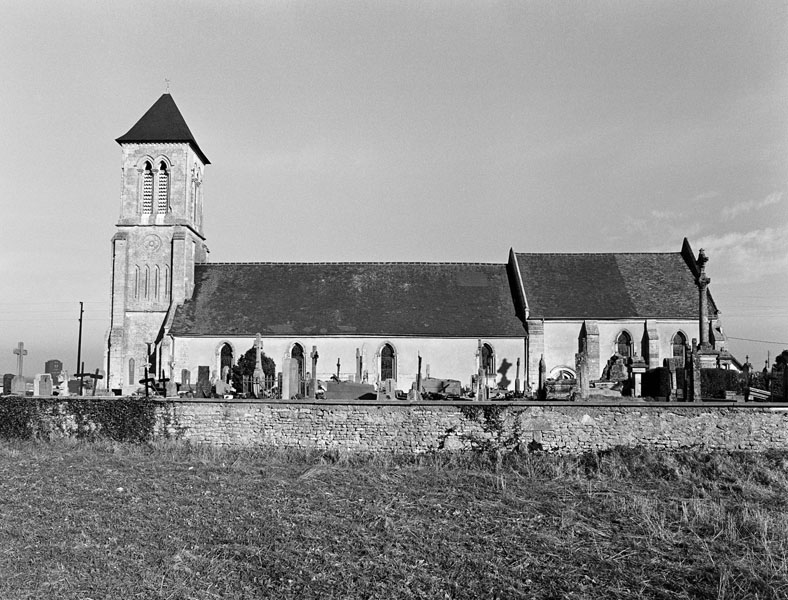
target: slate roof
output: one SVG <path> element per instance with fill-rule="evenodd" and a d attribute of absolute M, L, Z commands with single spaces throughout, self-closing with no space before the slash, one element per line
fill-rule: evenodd
<path fill-rule="evenodd" d="M 531 318 L 558 319 L 605 319 L 630 318 L 698 319 L 698 291 L 693 273 L 681 253 L 622 253 L 588 254 L 515 253 L 520 272 Z M 709 312 L 712 317 L 718 311 L 709 294 Z"/>
<path fill-rule="evenodd" d="M 192 298 L 176 310 L 170 330 L 174 336 L 253 336 L 258 332 L 265 336 L 316 336 L 353 335 L 441 337 L 522 337 L 523 326 L 515 316 L 507 274 L 507 266 L 503 264 L 448 263 L 218 263 L 195 266 L 195 288 Z"/>
<path fill-rule="evenodd" d="M 128 143 L 170 142 L 179 143 L 189 143 L 205 164 L 210 164 L 210 162 L 201 150 L 172 97 L 169 93 L 164 93 L 127 133 L 116 139 L 119 144 Z"/>

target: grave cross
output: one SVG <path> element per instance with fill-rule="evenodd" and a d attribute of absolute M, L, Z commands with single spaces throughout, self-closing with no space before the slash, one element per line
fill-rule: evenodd
<path fill-rule="evenodd" d="M 86 375 L 93 380 L 93 388 L 92 395 L 95 396 L 96 394 L 96 389 L 98 386 L 98 380 L 103 379 L 104 376 L 99 373 L 98 367 L 94 373 L 89 373 Z"/>
<path fill-rule="evenodd" d="M 337 360 L 337 372 L 336 377 L 338 382 L 340 378 L 340 368 L 341 364 L 340 359 L 339 357 Z"/>
<path fill-rule="evenodd" d="M 24 344 L 20 341 L 17 348 L 13 349 L 13 353 L 18 355 L 17 362 L 17 366 L 18 376 L 21 378 L 23 375 L 23 356 L 27 355 L 28 351 L 24 348 Z"/>

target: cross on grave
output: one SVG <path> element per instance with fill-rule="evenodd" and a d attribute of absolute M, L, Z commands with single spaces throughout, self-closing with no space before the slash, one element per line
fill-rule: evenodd
<path fill-rule="evenodd" d="M 340 368 L 341 364 L 340 359 L 339 357 L 337 360 L 336 366 L 337 364 L 337 372 L 336 376 L 338 382 L 340 378 Z"/>
<path fill-rule="evenodd" d="M 93 380 L 93 388 L 92 395 L 95 396 L 96 394 L 96 389 L 98 386 L 98 380 L 103 379 L 104 376 L 99 373 L 99 369 L 97 368 L 94 373 L 89 373 L 86 375 Z"/>
<path fill-rule="evenodd" d="M 23 376 L 23 357 L 28 354 L 28 350 L 24 349 L 24 344 L 20 341 L 17 348 L 13 349 L 13 353 L 18 356 L 17 361 L 17 373 L 20 378 Z"/>

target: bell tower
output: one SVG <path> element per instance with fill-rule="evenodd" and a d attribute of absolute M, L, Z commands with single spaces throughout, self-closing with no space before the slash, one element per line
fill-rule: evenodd
<path fill-rule="evenodd" d="M 211 164 L 198 145 L 170 94 L 165 92 L 128 132 L 117 139 L 122 151 L 121 172 L 120 214 L 112 244 L 111 322 L 107 342 L 106 359 L 109 388 L 129 393 L 139 388 L 146 363 L 150 363 L 153 374 L 160 370 L 160 346 L 168 318 L 177 306 L 192 296 L 194 284 L 194 265 L 207 262 L 207 248 L 203 231 L 202 204 L 202 183 L 205 166 Z"/>

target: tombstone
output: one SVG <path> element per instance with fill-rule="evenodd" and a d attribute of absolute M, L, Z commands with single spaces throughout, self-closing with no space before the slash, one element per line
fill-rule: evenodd
<path fill-rule="evenodd" d="M 191 387 L 191 374 L 189 369 L 182 369 L 181 374 L 181 389 L 186 391 L 190 391 Z"/>
<path fill-rule="evenodd" d="M 538 383 L 537 394 L 539 399 L 545 399 L 547 391 L 546 386 L 546 364 L 544 360 L 544 355 L 542 354 L 540 358 L 539 365 Z"/>
<path fill-rule="evenodd" d="M 396 400 L 396 380 L 389 378 L 383 381 L 378 392 L 378 400 Z"/>
<path fill-rule="evenodd" d="M 669 372 L 670 382 L 669 396 L 667 397 L 667 401 L 678 400 L 677 371 L 682 366 L 680 366 L 683 362 L 683 358 L 675 357 L 664 359 L 663 363 L 665 368 L 667 368 Z"/>
<path fill-rule="evenodd" d="M 311 374 L 310 397 L 314 400 L 317 396 L 317 364 L 319 356 L 316 346 L 313 346 L 310 355 L 312 360 L 311 367 Z M 340 363 L 338 358 L 337 367 L 339 373 L 339 367 Z"/>
<path fill-rule="evenodd" d="M 69 380 L 67 383 L 68 395 L 79 395 L 80 393 L 81 382 L 76 379 L 74 380 Z"/>
<path fill-rule="evenodd" d="M 223 397 L 224 395 L 229 393 L 229 385 L 220 379 L 216 381 L 214 388 L 215 388 L 215 392 L 219 397 Z"/>
<path fill-rule="evenodd" d="M 587 358 L 585 352 L 575 353 L 575 362 L 577 377 L 578 397 L 583 400 L 587 399 L 590 395 Z"/>
<path fill-rule="evenodd" d="M 165 394 L 167 398 L 178 397 L 177 385 L 173 378 L 171 378 L 166 381 L 165 386 Z"/>
<path fill-rule="evenodd" d="M 12 387 L 12 382 L 15 375 L 8 373 L 3 375 L 3 394 L 6 395 L 11 393 Z"/>
<path fill-rule="evenodd" d="M 521 392 L 520 369 L 520 359 L 518 356 L 516 364 L 515 392 L 515 396 L 519 396 Z"/>
<path fill-rule="evenodd" d="M 283 400 L 291 399 L 299 393 L 299 365 L 298 360 L 290 357 L 283 358 L 282 373 L 282 392 L 281 396 Z"/>
<path fill-rule="evenodd" d="M 361 351 L 359 348 L 356 348 L 356 363 L 355 382 L 358 383 L 362 382 L 363 376 L 363 359 Z"/>
<path fill-rule="evenodd" d="M 647 371 L 647 366 L 644 360 L 639 356 L 635 354 L 630 365 L 630 371 L 632 379 L 632 397 L 642 397 L 642 375 Z"/>
<path fill-rule="evenodd" d="M 211 398 L 210 368 L 207 366 L 202 365 L 198 367 L 198 375 L 196 392 L 195 396 L 199 398 Z"/>
<path fill-rule="evenodd" d="M 20 341 L 15 349 L 12 350 L 13 354 L 17 355 L 17 375 L 12 379 L 11 390 L 12 394 L 26 395 L 27 388 L 26 386 L 26 382 L 23 375 L 23 366 L 24 356 L 28 354 L 28 352 L 24 347 L 24 343 Z"/>
<path fill-rule="evenodd" d="M 42 374 L 36 374 L 34 379 L 33 388 L 33 396 L 52 396 L 53 388 L 51 374 L 47 373 Z"/>

